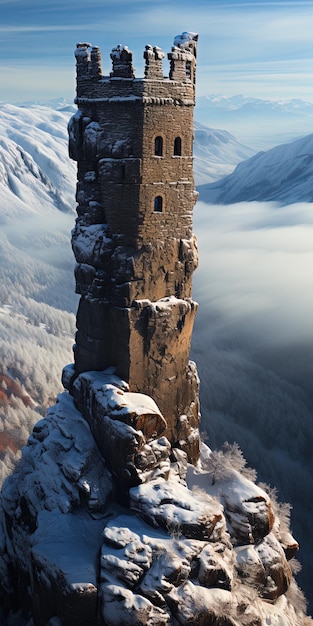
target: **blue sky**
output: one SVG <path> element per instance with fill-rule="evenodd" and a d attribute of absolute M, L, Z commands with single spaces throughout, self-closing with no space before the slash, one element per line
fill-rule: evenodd
<path fill-rule="evenodd" d="M 109 55 L 112 47 L 119 43 L 126 45 L 133 51 L 137 77 L 143 75 L 142 53 L 146 44 L 158 45 L 167 53 L 170 49 L 175 35 L 187 29 L 199 33 L 198 78 L 198 95 L 217 93 L 232 95 L 240 93 L 249 96 L 277 99 L 297 97 L 313 101 L 313 1 L 225 0 L 133 0 L 128 2 L 117 0 L 0 0 L 0 68 L 1 100 L 7 102 L 60 97 L 73 98 L 75 86 L 75 65 L 73 52 L 78 41 L 87 41 L 101 47 L 104 73 L 108 74 L 111 69 Z M 168 72 L 165 59 L 163 71 Z"/>

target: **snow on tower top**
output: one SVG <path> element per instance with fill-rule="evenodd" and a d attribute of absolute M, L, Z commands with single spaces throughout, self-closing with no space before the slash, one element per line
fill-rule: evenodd
<path fill-rule="evenodd" d="M 174 45 L 178 47 L 190 47 L 190 42 L 199 40 L 198 39 L 198 34 L 193 32 L 186 32 L 186 31 L 179 35 L 176 35 L 174 39 Z"/>
<path fill-rule="evenodd" d="M 132 53 L 127 46 L 119 44 L 111 51 L 112 70 L 108 76 L 102 74 L 101 55 L 100 48 L 85 42 L 79 42 L 76 48 L 75 54 L 77 65 L 77 97 L 99 98 L 107 97 L 105 83 L 117 79 L 120 85 L 121 79 L 131 80 L 135 78 L 135 72 L 132 61 Z M 197 33 L 186 31 L 174 38 L 174 44 L 167 56 L 170 61 L 170 71 L 168 76 L 172 81 L 188 83 L 195 87 L 196 51 L 198 37 Z M 144 50 L 145 66 L 144 79 L 162 81 L 168 79 L 163 73 L 162 62 L 165 55 L 161 49 L 157 46 L 146 45 Z M 112 83 L 109 90 L 114 88 Z M 141 93 L 135 94 L 140 97 Z"/>

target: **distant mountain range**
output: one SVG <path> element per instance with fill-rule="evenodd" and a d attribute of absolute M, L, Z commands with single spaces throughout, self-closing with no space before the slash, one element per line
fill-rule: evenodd
<path fill-rule="evenodd" d="M 198 122 L 203 123 L 211 127 L 224 129 L 235 135 L 238 140 L 248 145 L 257 152 L 313 132 L 313 103 L 304 101 L 300 99 L 282 100 L 269 100 L 250 98 L 239 95 L 228 97 L 213 94 L 205 96 L 198 97 L 195 112 L 195 117 Z"/>
<path fill-rule="evenodd" d="M 198 187 L 201 201 L 220 204 L 230 204 L 245 201 L 277 201 L 283 204 L 290 204 L 296 202 L 313 202 L 313 188 L 312 184 L 313 170 L 313 134 L 286 144 L 280 145 L 265 152 L 261 152 L 238 164 L 233 173 L 211 184 L 203 184 Z"/>

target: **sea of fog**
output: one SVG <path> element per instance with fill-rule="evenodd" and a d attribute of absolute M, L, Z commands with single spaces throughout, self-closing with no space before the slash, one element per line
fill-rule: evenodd
<path fill-rule="evenodd" d="M 312 557 L 313 547 L 313 536 L 311 532 L 313 480 L 313 321 L 313 204 L 297 204 L 284 207 L 271 203 L 243 203 L 226 206 L 199 203 L 195 206 L 194 229 L 198 238 L 200 265 L 194 276 L 194 297 L 200 304 L 193 337 L 192 357 L 197 363 L 200 380 L 202 427 L 207 442 L 212 448 L 219 447 L 226 441 L 238 443 L 249 465 L 258 469 L 258 480 L 278 489 L 278 499 L 291 503 L 293 509 L 291 518 L 294 534 L 300 543 L 299 559 L 304 568 L 298 579 L 309 600 L 313 600 L 310 582 L 313 575 Z"/>

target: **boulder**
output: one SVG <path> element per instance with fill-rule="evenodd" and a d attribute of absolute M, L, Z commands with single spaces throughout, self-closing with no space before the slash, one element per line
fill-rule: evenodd
<path fill-rule="evenodd" d="M 212 498 L 205 493 L 195 494 L 179 482 L 160 480 L 143 484 L 130 490 L 130 507 L 155 526 L 159 526 L 173 532 L 179 532 L 187 538 L 206 540 L 212 535 L 213 531 L 218 534 L 222 534 L 225 524 L 222 507 L 217 500 Z"/>
<path fill-rule="evenodd" d="M 274 523 L 274 514 L 272 508 L 270 499 L 266 492 L 234 469 L 225 469 L 224 473 L 212 478 L 212 472 L 200 471 L 190 465 L 187 477 L 187 483 L 190 488 L 202 489 L 207 493 L 217 498 L 224 507 L 225 515 L 229 532 L 234 542 L 240 544 L 253 543 L 261 540 L 272 530 Z"/>
<path fill-rule="evenodd" d="M 236 620 L 236 602 L 230 591 L 215 588 L 209 589 L 194 584 L 189 580 L 177 588 L 173 588 L 168 595 L 168 604 L 178 623 L 182 626 L 241 626 L 239 621 Z"/>

